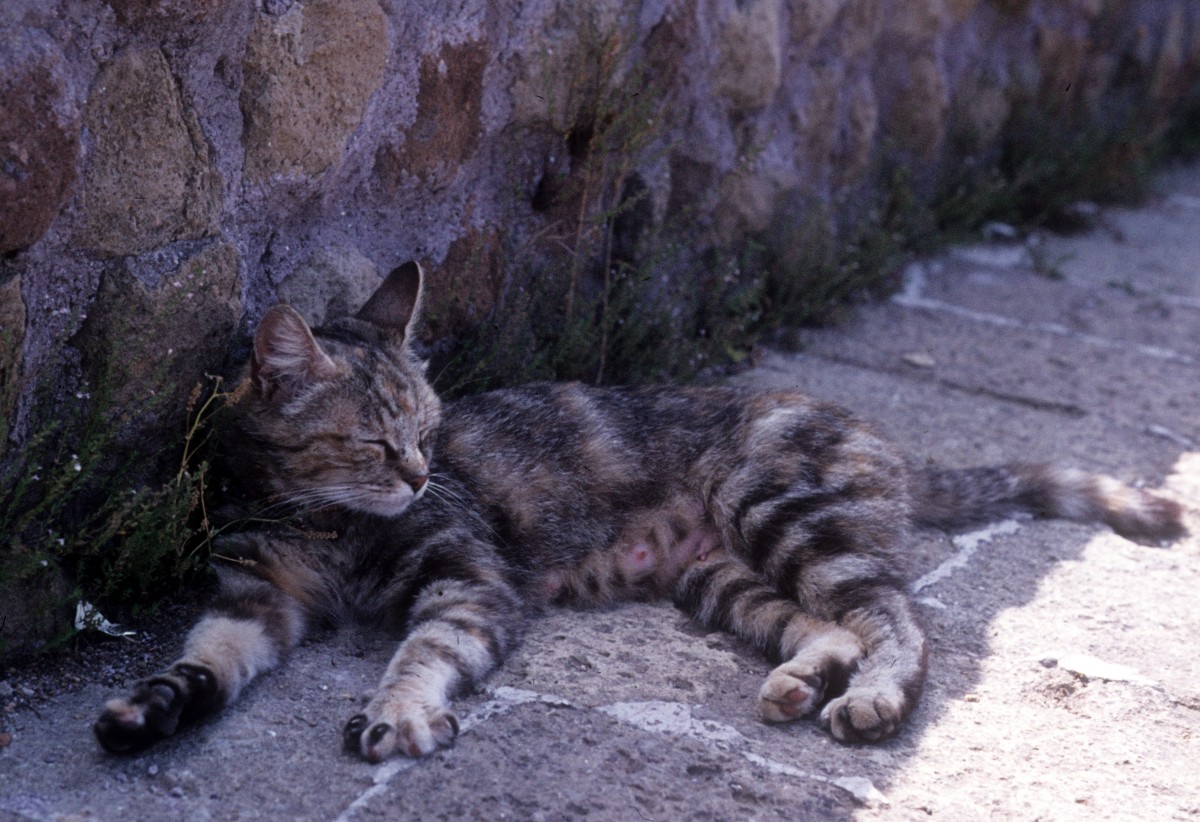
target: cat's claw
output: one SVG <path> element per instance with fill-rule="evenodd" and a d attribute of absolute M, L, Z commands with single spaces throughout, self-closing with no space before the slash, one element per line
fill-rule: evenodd
<path fill-rule="evenodd" d="M 821 723 L 837 740 L 849 743 L 878 742 L 894 735 L 899 728 L 904 712 L 900 703 L 881 694 L 867 691 L 856 692 L 853 688 L 844 695 L 830 701 L 821 712 Z"/>
<path fill-rule="evenodd" d="M 456 715 L 444 708 L 434 708 L 423 711 L 406 706 L 396 712 L 395 723 L 381 719 L 373 721 L 366 713 L 357 714 L 349 720 L 343 731 L 343 738 L 346 750 L 359 755 L 371 762 L 378 763 L 397 753 L 413 758 L 420 758 L 452 744 L 459 732 L 459 725 Z"/>

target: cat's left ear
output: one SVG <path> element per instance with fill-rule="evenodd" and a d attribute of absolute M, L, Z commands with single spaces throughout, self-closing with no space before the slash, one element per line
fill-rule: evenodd
<path fill-rule="evenodd" d="M 423 287 L 424 274 L 418 263 L 410 261 L 393 270 L 357 314 L 357 318 L 371 323 L 404 339 L 408 338 L 418 316 Z"/>
<path fill-rule="evenodd" d="M 251 379 L 265 399 L 279 401 L 289 398 L 302 388 L 316 381 L 328 379 L 337 374 L 337 366 L 321 348 L 303 318 L 288 305 L 276 305 L 267 311 L 256 330 L 250 364 Z"/>

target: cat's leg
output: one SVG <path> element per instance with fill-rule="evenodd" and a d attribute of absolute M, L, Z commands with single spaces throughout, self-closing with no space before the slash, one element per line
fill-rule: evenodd
<path fill-rule="evenodd" d="M 764 721 L 785 722 L 807 715 L 818 707 L 827 694 L 842 691 L 862 657 L 862 645 L 858 636 L 833 622 L 816 618 L 803 611 L 796 601 L 783 596 L 742 562 L 725 554 L 704 552 L 704 558 L 685 570 L 674 590 L 674 602 L 706 626 L 729 631 L 781 665 L 771 672 L 760 690 L 759 699 Z"/>
<path fill-rule="evenodd" d="M 136 684 L 129 695 L 108 701 L 93 729 L 100 744 L 111 753 L 135 753 L 174 733 L 180 728 L 231 703 L 255 676 L 275 666 L 290 648 L 298 644 L 306 625 L 306 611 L 300 602 L 269 581 L 239 569 L 221 569 L 219 592 L 188 636 L 181 657 L 165 671 Z"/>
<path fill-rule="evenodd" d="M 807 613 L 836 622 L 859 638 L 864 653 L 845 690 L 828 701 L 821 711 L 821 720 L 835 738 L 848 742 L 877 742 L 893 735 L 916 706 L 926 676 L 927 642 L 901 577 L 912 520 L 911 478 L 904 461 L 892 447 L 838 409 L 808 405 L 796 398 L 755 422 L 756 471 L 734 474 L 721 491 L 729 515 L 730 545 L 782 593 L 796 600 Z"/>
<path fill-rule="evenodd" d="M 408 615 L 409 631 L 392 658 L 378 688 L 362 712 L 351 718 L 343 730 L 346 749 L 376 763 L 398 752 L 411 757 L 421 757 L 452 743 L 458 732 L 458 721 L 449 704 L 455 693 L 473 687 L 499 665 L 516 644 L 525 624 L 524 608 L 516 591 L 501 579 L 444 579 L 423 585 Z"/>
<path fill-rule="evenodd" d="M 830 599 L 835 603 L 839 622 L 864 640 L 866 654 L 844 693 L 827 703 L 820 714 L 821 722 L 838 740 L 849 742 L 874 742 L 892 736 L 916 706 L 925 681 L 927 662 L 927 646 L 925 634 L 914 613 L 912 603 L 902 584 L 882 576 L 846 580 L 832 591 Z"/>
<path fill-rule="evenodd" d="M 893 735 L 915 707 L 925 680 L 927 650 L 925 636 L 896 568 L 906 539 L 908 515 L 902 470 L 882 460 L 875 465 L 865 448 L 855 450 L 852 457 L 828 466 L 823 486 L 815 487 L 789 477 L 760 496 L 752 493 L 736 508 L 739 531 L 733 541 L 750 565 L 809 614 L 838 624 L 859 638 L 864 654 L 844 693 L 834 697 L 822 708 L 821 720 L 837 739 L 849 742 L 878 741 Z"/>

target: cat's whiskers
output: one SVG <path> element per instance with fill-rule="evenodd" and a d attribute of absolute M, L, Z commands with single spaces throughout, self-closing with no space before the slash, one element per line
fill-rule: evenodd
<path fill-rule="evenodd" d="M 466 500 L 457 492 L 450 489 L 450 487 L 438 481 L 439 477 L 447 476 L 443 474 L 430 474 L 427 486 L 430 492 L 435 492 L 441 499 L 452 500 L 462 506 L 466 506 Z"/>
<path fill-rule="evenodd" d="M 434 477 L 445 476 L 441 474 L 431 474 L 426 486 L 427 491 L 431 496 L 458 511 L 468 515 L 479 513 L 468 500 L 445 485 L 436 482 Z M 502 536 L 486 518 L 480 516 L 479 521 L 501 544 L 505 541 Z"/>
<path fill-rule="evenodd" d="M 268 516 L 276 512 L 298 513 L 304 510 L 311 510 L 346 504 L 371 497 L 371 492 L 356 484 L 341 484 L 337 485 L 316 486 L 297 490 L 284 495 L 276 502 L 258 512 L 258 516 Z"/>

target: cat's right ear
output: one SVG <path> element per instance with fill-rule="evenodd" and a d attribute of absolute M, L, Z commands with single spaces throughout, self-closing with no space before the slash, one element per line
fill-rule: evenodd
<path fill-rule="evenodd" d="M 288 305 L 277 305 L 267 311 L 256 330 L 251 358 L 251 381 L 267 401 L 283 401 L 311 382 L 333 376 L 337 370 L 337 366 L 320 347 L 302 317 Z"/>
<path fill-rule="evenodd" d="M 409 261 L 393 270 L 355 316 L 406 340 L 418 316 L 423 288 L 423 271 L 416 261 Z"/>

